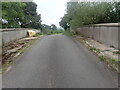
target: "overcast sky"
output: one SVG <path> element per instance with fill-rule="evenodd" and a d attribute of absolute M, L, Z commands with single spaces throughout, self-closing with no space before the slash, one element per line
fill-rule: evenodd
<path fill-rule="evenodd" d="M 66 8 L 67 0 L 32 0 L 38 5 L 37 10 L 38 14 L 41 14 L 42 23 L 45 24 L 49 25 L 54 24 L 58 27 L 59 25 L 60 18 L 63 17 L 66 11 Z"/>

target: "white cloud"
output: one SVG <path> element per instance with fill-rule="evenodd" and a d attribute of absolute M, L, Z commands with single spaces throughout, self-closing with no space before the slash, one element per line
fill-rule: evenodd
<path fill-rule="evenodd" d="M 38 6 L 37 11 L 40 15 L 41 13 L 42 23 L 48 24 L 49 25 L 54 24 L 58 26 L 59 26 L 59 22 L 61 17 L 64 15 L 66 7 L 67 0 L 33 0 Z"/>

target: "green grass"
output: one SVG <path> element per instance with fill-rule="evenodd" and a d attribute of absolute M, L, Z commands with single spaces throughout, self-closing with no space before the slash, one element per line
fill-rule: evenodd
<path fill-rule="evenodd" d="M 32 37 L 37 37 L 43 34 L 41 33 L 37 33 Z"/>
<path fill-rule="evenodd" d="M 100 60 L 102 61 L 106 61 L 108 58 L 105 56 L 99 56 Z"/>
<path fill-rule="evenodd" d="M 62 34 L 63 32 L 63 30 L 54 30 L 48 29 L 44 29 L 43 32 L 43 34 L 48 35 L 58 34 Z"/>
<path fill-rule="evenodd" d="M 93 47 L 91 47 L 90 50 L 96 52 L 96 53 L 100 53 L 100 49 L 97 49 Z"/>
<path fill-rule="evenodd" d="M 112 45 L 110 45 L 111 48 L 116 48 Z"/>
<path fill-rule="evenodd" d="M 98 41 L 101 45 L 102 43 L 102 42 L 98 40 L 97 43 Z"/>
<path fill-rule="evenodd" d="M 116 51 L 114 52 L 112 53 L 114 54 L 120 54 L 120 51 Z"/>
<path fill-rule="evenodd" d="M 114 59 L 110 58 L 106 56 L 99 56 L 100 60 L 105 62 L 109 65 L 111 65 L 113 69 L 120 67 L 120 63 Z M 115 66 L 114 67 L 114 65 L 115 65 Z"/>
<path fill-rule="evenodd" d="M 63 31 L 63 35 L 71 36 L 75 36 L 74 35 L 72 32 L 68 31 Z"/>

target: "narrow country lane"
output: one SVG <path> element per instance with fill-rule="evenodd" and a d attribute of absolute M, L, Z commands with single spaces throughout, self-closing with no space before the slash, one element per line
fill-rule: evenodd
<path fill-rule="evenodd" d="M 11 70 L 3 75 L 3 88 L 113 88 L 117 87 L 117 81 L 115 81 L 114 78 L 117 80 L 117 74 L 115 74 L 109 71 L 104 64 L 100 62 L 99 58 L 98 58 L 81 44 L 77 41 L 67 36 L 63 35 L 49 35 L 37 40 L 37 41 L 34 45 L 21 56 L 18 59 L 13 66 Z"/>

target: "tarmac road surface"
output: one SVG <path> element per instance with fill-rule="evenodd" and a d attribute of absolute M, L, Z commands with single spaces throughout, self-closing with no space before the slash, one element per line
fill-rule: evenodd
<path fill-rule="evenodd" d="M 112 72 L 101 62 L 97 56 L 96 56 L 80 43 L 72 38 L 64 35 L 49 35 L 37 40 L 33 46 L 22 55 L 17 60 L 12 67 L 12 69 L 3 75 L 2 80 L 3 78 L 3 85 L 2 83 L 3 88 L 116 88 L 117 86 L 117 74 L 116 74 Z"/>

